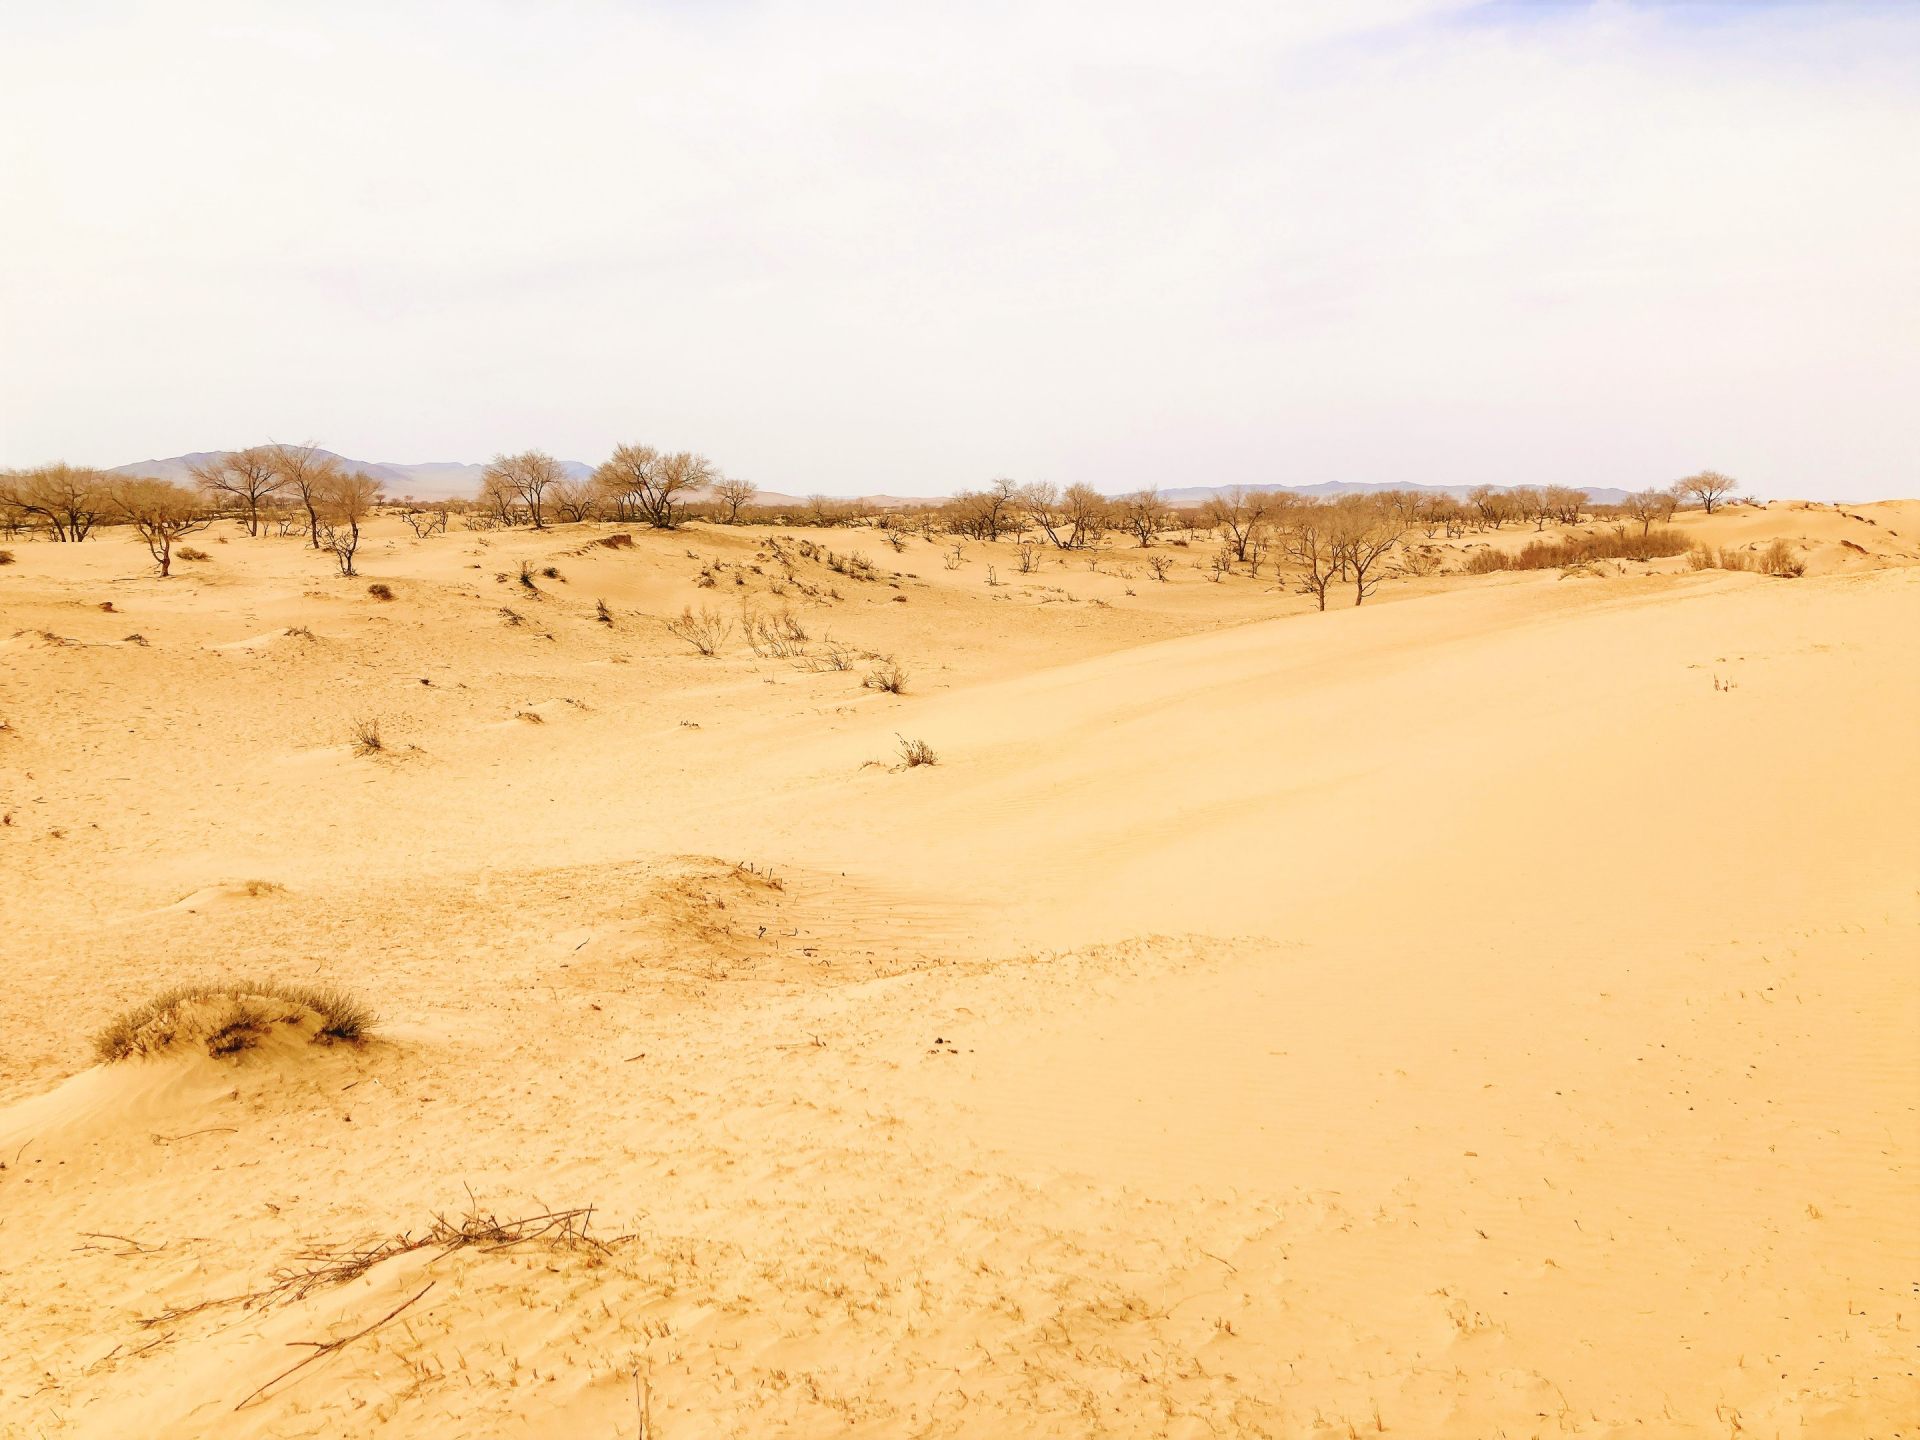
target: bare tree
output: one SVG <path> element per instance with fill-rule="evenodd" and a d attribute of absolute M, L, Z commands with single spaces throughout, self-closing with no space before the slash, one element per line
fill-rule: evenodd
<path fill-rule="evenodd" d="M 1229 545 L 1237 561 L 1245 562 L 1248 558 L 1248 549 L 1256 532 L 1260 529 L 1271 506 L 1268 494 L 1251 490 L 1242 484 L 1227 487 L 1208 500 L 1202 511 L 1203 520 L 1211 527 L 1223 529 L 1227 532 Z"/>
<path fill-rule="evenodd" d="M 1649 488 L 1629 494 L 1622 504 L 1622 509 L 1627 516 L 1641 523 L 1643 535 L 1649 533 L 1654 520 L 1670 518 L 1674 503 L 1672 492 Z"/>
<path fill-rule="evenodd" d="M 1087 548 L 1097 543 L 1103 533 L 1110 507 L 1107 498 L 1089 484 L 1076 483 L 1067 487 L 1062 496 L 1062 508 L 1071 530 L 1071 545 L 1076 548 Z"/>
<path fill-rule="evenodd" d="M 82 542 L 109 505 L 112 478 L 95 469 L 58 463 L 0 476 L 0 508 L 42 520 L 55 542 Z"/>
<path fill-rule="evenodd" d="M 115 483 L 109 495 L 114 510 L 135 530 L 148 547 L 162 577 L 169 576 L 174 542 L 184 536 L 204 529 L 212 523 L 212 513 L 200 495 L 186 487 L 159 479 L 133 478 Z"/>
<path fill-rule="evenodd" d="M 1022 514 L 1044 533 L 1051 544 L 1062 551 L 1089 545 L 1099 538 L 1107 505 L 1106 499 L 1090 486 L 1077 483 L 1064 490 L 1050 482 L 1035 482 L 1019 488 L 1015 497 Z"/>
<path fill-rule="evenodd" d="M 563 477 L 552 482 L 547 491 L 549 503 L 562 522 L 583 522 L 593 517 L 597 490 L 588 481 L 569 477 Z"/>
<path fill-rule="evenodd" d="M 951 527 L 957 532 L 982 540 L 993 541 L 1012 528 L 1011 518 L 1018 505 L 1020 488 L 1013 480 L 1002 477 L 994 480 L 982 491 L 962 491 L 955 496 L 953 502 L 954 521 Z"/>
<path fill-rule="evenodd" d="M 270 463 L 281 482 L 276 490 L 292 496 L 306 513 L 310 546 L 320 548 L 318 517 L 318 497 L 322 490 L 343 472 L 337 459 L 321 451 L 312 443 L 299 445 L 277 444 L 270 447 Z"/>
<path fill-rule="evenodd" d="M 1732 478 L 1713 470 L 1706 470 L 1678 481 L 1675 488 L 1677 496 L 1696 500 L 1709 516 L 1733 495 L 1738 483 Z"/>
<path fill-rule="evenodd" d="M 1141 548 L 1150 547 L 1153 537 L 1166 525 L 1166 509 L 1157 487 L 1148 486 L 1121 497 L 1116 504 L 1115 511 L 1119 526 L 1134 536 Z"/>
<path fill-rule="evenodd" d="M 196 482 L 211 495 L 226 497 L 226 502 L 239 510 L 248 534 L 257 537 L 261 532 L 261 508 L 268 499 L 286 488 L 288 482 L 279 468 L 275 446 L 254 446 L 241 450 L 225 452 L 188 467 Z"/>
<path fill-rule="evenodd" d="M 1355 603 L 1358 607 L 1377 587 L 1384 574 L 1377 566 L 1399 540 L 1402 531 L 1399 519 L 1393 512 L 1375 503 L 1355 497 L 1332 506 L 1332 541 L 1335 570 L 1351 577 L 1355 586 Z"/>
<path fill-rule="evenodd" d="M 512 492 L 524 507 L 534 528 L 545 528 L 544 501 L 547 488 L 566 477 L 559 461 L 543 452 L 531 450 L 511 455 L 496 455 L 483 472 L 483 495 L 489 481 Z"/>
<path fill-rule="evenodd" d="M 1588 498 L 1586 492 L 1578 488 L 1560 485 L 1551 485 L 1543 490 L 1543 502 L 1557 521 L 1567 525 L 1578 525 L 1587 506 Z"/>
<path fill-rule="evenodd" d="M 664 455 L 649 445 L 622 445 L 595 471 L 595 484 L 605 492 L 618 497 L 638 515 L 659 529 L 675 529 L 678 511 L 692 492 L 709 488 L 718 473 L 707 459 L 687 451 Z"/>
<path fill-rule="evenodd" d="M 379 483 L 363 472 L 337 473 L 328 478 L 318 496 L 319 527 L 323 544 L 334 554 L 341 576 L 355 576 L 355 557 L 360 540 L 362 523 L 371 515 L 379 499 Z"/>
<path fill-rule="evenodd" d="M 1282 528 L 1282 553 L 1302 570 L 1295 583 L 1297 590 L 1316 599 L 1318 609 L 1325 611 L 1328 591 L 1339 572 L 1339 560 L 1329 508 L 1322 505 L 1301 505 L 1288 510 Z"/>
<path fill-rule="evenodd" d="M 725 524 L 738 524 L 740 510 L 757 495 L 759 487 L 754 481 L 733 477 L 721 477 L 714 486 L 714 495 L 722 508 Z"/>

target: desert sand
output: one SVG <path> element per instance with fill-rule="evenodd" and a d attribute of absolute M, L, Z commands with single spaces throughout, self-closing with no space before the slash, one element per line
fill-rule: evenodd
<path fill-rule="evenodd" d="M 876 531 L 697 526 L 606 547 L 607 525 L 417 537 L 383 517 L 348 580 L 297 537 L 246 538 L 224 523 L 165 581 L 120 533 L 76 545 L 11 541 L 0 602 L 0 1435 L 28 1437 L 555 1436 L 767 1436 L 1893 1436 L 1915 1433 L 1920 1262 L 1920 502 L 1837 507 L 1776 502 L 1677 521 L 1715 546 L 1791 540 L 1809 565 L 1799 580 L 1658 563 L 1389 581 L 1366 605 L 1319 612 L 1268 578 L 1210 582 L 1186 549 L 1163 584 L 1124 546 L 1019 574 L 1011 545 L 884 544 Z M 228 1056 L 198 1044 L 97 1064 L 93 1035 L 167 984 L 233 975 L 340 983 L 379 1012 L 363 1043 L 314 1044 L 296 1028 Z M 807 655 L 698 654 L 663 627 L 685 605 L 795 615 Z M 866 556 L 879 578 L 859 581 L 801 555 L 801 540 Z M 862 686 L 872 653 L 898 658 L 902 694 Z M 484 1223 L 591 1209 L 543 1230 Z M 902 738 L 931 745 L 937 765 L 903 767 Z M 356 754 L 352 726 L 370 718 L 383 748 Z"/>

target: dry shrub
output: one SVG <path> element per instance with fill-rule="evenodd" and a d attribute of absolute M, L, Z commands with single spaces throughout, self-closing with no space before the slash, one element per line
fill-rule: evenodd
<path fill-rule="evenodd" d="M 276 1024 L 297 1025 L 312 1021 L 312 1043 L 359 1042 L 372 1030 L 376 1016 L 368 1006 L 340 986 L 241 979 L 176 985 L 123 1012 L 94 1037 L 95 1058 L 103 1064 L 165 1051 L 177 1045 L 199 1042 L 213 1055 L 235 1055 L 262 1042 Z"/>
<path fill-rule="evenodd" d="M 394 593 L 391 587 L 383 582 L 374 582 L 367 587 L 368 593 L 374 599 L 382 601 L 390 601 L 394 599 Z"/>
<path fill-rule="evenodd" d="M 1690 569 L 1696 571 L 1713 568 L 1715 563 L 1714 553 L 1710 548 L 1703 545 L 1695 545 L 1688 551 L 1687 560 Z"/>
<path fill-rule="evenodd" d="M 613 615 L 603 599 L 595 599 L 596 621 L 610 626 L 614 624 Z"/>
<path fill-rule="evenodd" d="M 198 562 L 210 561 L 211 557 L 209 553 L 194 547 L 186 546 L 180 546 L 174 550 L 175 557 L 183 561 Z"/>
<path fill-rule="evenodd" d="M 7 549 L 0 549 L 0 565 L 7 565 L 16 563 L 16 558 L 13 552 Z"/>
<path fill-rule="evenodd" d="M 894 694 L 903 694 L 908 677 L 907 673 L 897 660 L 891 657 L 879 657 L 879 663 L 863 678 L 862 687 Z"/>
<path fill-rule="evenodd" d="M 1789 541 L 1776 538 L 1759 558 L 1759 567 L 1766 575 L 1787 578 L 1799 578 L 1805 574 L 1806 565 L 1797 555 Z"/>
<path fill-rule="evenodd" d="M 498 612 L 506 624 L 510 626 L 518 626 L 526 624 L 524 617 L 509 607 L 501 607 Z"/>
<path fill-rule="evenodd" d="M 384 751 L 384 746 L 377 717 L 365 717 L 352 722 L 350 729 L 352 751 L 357 756 L 368 756 Z"/>
<path fill-rule="evenodd" d="M 907 738 L 898 734 L 900 752 L 905 768 L 915 768 L 921 766 L 931 766 L 937 764 L 938 756 L 924 740 Z"/>
<path fill-rule="evenodd" d="M 731 633 L 731 625 L 718 612 L 706 607 L 697 612 L 688 607 L 684 607 L 679 617 L 666 621 L 666 627 L 670 633 L 691 645 L 699 654 L 709 657 L 716 655 Z"/>
<path fill-rule="evenodd" d="M 1533 540 L 1516 553 L 1483 548 L 1468 557 L 1464 570 L 1475 575 L 1508 570 L 1535 570 L 1577 566 L 1600 560 L 1628 560 L 1643 561 L 1687 553 L 1691 546 L 1674 530 L 1656 528 L 1639 535 L 1622 529 L 1597 534 L 1569 536 L 1559 540 Z"/>
<path fill-rule="evenodd" d="M 806 655 L 808 633 L 802 623 L 788 607 L 767 615 L 743 606 L 741 621 L 743 635 L 756 656 L 780 658 L 794 658 Z"/>
<path fill-rule="evenodd" d="M 820 671 L 846 672 L 853 670 L 858 653 L 846 644 L 828 638 L 824 652 L 812 659 L 811 668 Z"/>
<path fill-rule="evenodd" d="M 594 542 L 609 549 L 621 549 L 632 548 L 633 540 L 629 533 L 617 533 L 602 537 Z"/>

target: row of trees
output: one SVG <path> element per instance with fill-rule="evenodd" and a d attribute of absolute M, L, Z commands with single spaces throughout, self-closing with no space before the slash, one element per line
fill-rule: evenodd
<path fill-rule="evenodd" d="M 708 458 L 690 451 L 664 452 L 645 444 L 622 444 L 588 478 L 569 476 L 560 461 L 539 450 L 496 456 L 483 473 L 479 501 L 483 511 L 504 525 L 523 521 L 542 529 L 552 517 L 567 522 L 603 517 L 620 523 L 645 523 L 661 529 L 674 529 L 685 517 L 689 504 L 704 499 L 719 509 L 719 518 L 734 524 L 759 490 L 753 481 L 723 476 Z"/>
<path fill-rule="evenodd" d="M 37 522 L 54 542 L 81 542 L 101 524 L 128 524 L 147 545 L 162 576 L 170 573 L 175 541 L 207 528 L 220 515 L 233 515 L 251 535 L 258 535 L 278 515 L 286 529 L 300 528 L 314 548 L 331 551 L 343 574 L 353 575 L 363 524 L 381 501 L 379 482 L 362 472 L 350 472 L 311 446 L 270 445 L 229 452 L 189 467 L 195 483 L 192 487 L 153 477 L 118 475 L 86 467 L 58 464 L 0 475 L 0 527 L 11 529 Z"/>

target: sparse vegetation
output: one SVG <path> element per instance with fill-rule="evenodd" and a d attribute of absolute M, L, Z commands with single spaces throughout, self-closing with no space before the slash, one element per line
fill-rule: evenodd
<path fill-rule="evenodd" d="M 1570 567 L 1602 560 L 1625 560 L 1644 561 L 1684 554 L 1691 548 L 1678 532 L 1667 529 L 1649 529 L 1637 535 L 1621 527 L 1595 534 L 1575 535 L 1557 540 L 1532 540 L 1519 550 L 1510 552 L 1487 548 L 1474 551 L 1465 562 L 1466 573 L 1480 575 L 1506 570 L 1533 570 Z"/>
<path fill-rule="evenodd" d="M 383 582 L 373 582 L 367 588 L 367 593 L 373 598 L 380 601 L 392 601 L 395 597 L 394 592 L 390 586 Z"/>
<path fill-rule="evenodd" d="M 704 606 L 697 612 L 690 607 L 684 607 L 680 615 L 667 621 L 666 627 L 670 633 L 689 644 L 702 656 L 714 657 L 731 634 L 732 625 L 717 612 Z"/>
<path fill-rule="evenodd" d="M 352 721 L 349 729 L 352 752 L 357 756 L 371 756 L 384 750 L 378 717 L 365 717 Z"/>
<path fill-rule="evenodd" d="M 905 768 L 914 768 L 922 766 L 931 766 L 938 763 L 937 753 L 922 739 L 910 739 L 902 735 L 897 735 L 899 750 Z"/>
<path fill-rule="evenodd" d="M 372 1009 L 339 985 L 243 979 L 175 985 L 122 1013 L 94 1036 L 94 1055 L 100 1063 L 110 1063 L 199 1043 L 212 1055 L 232 1055 L 257 1046 L 276 1025 L 310 1026 L 312 1043 L 354 1043 L 365 1039 L 377 1021 Z"/>

